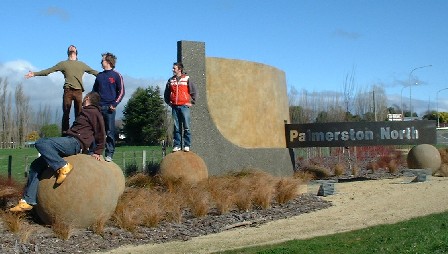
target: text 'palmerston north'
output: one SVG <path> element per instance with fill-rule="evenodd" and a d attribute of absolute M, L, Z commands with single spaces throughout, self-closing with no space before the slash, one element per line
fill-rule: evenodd
<path fill-rule="evenodd" d="M 436 138 L 435 131 L 435 125 L 432 125 L 432 121 L 415 121 L 411 122 L 385 122 L 341 123 L 300 124 L 287 124 L 286 129 L 287 147 L 318 146 L 341 146 L 374 145 L 388 145 L 411 144 L 427 143 L 431 144 L 435 142 Z"/>

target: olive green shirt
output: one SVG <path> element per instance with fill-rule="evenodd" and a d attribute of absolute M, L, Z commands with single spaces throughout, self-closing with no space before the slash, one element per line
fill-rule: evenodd
<path fill-rule="evenodd" d="M 94 70 L 83 62 L 76 60 L 66 60 L 60 62 L 52 67 L 38 72 L 34 72 L 34 76 L 46 76 L 51 73 L 59 71 L 63 73 L 65 79 L 64 88 L 82 89 L 83 92 L 84 90 L 82 79 L 84 72 L 97 76 L 98 71 Z"/>

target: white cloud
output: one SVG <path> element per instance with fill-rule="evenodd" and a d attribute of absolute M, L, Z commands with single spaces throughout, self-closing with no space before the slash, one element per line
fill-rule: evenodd
<path fill-rule="evenodd" d="M 360 38 L 361 36 L 362 35 L 356 32 L 351 32 L 341 29 L 337 29 L 337 30 L 333 32 L 333 35 L 337 37 L 353 40 L 356 40 Z"/>
<path fill-rule="evenodd" d="M 61 8 L 57 7 L 48 7 L 43 11 L 44 15 L 49 16 L 54 16 L 58 18 L 63 21 L 67 21 L 71 18 L 70 17 L 69 13 L 65 10 Z"/>

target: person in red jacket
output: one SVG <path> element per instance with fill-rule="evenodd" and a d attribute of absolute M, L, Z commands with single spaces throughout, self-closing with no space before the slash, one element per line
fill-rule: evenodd
<path fill-rule="evenodd" d="M 174 75 L 167 81 L 164 93 L 164 100 L 172 108 L 172 115 L 174 123 L 173 136 L 173 153 L 181 150 L 183 140 L 183 150 L 186 152 L 190 151 L 191 141 L 190 116 L 190 108 L 195 102 L 197 94 L 195 84 L 191 81 L 190 77 L 183 72 L 184 67 L 182 63 L 178 62 L 173 64 L 172 70 Z"/>
<path fill-rule="evenodd" d="M 31 210 L 37 203 L 37 197 L 39 178 L 43 171 L 48 167 L 55 171 L 57 175 L 56 184 L 62 184 L 68 175 L 75 167 L 62 158 L 65 157 L 88 151 L 94 141 L 95 143 L 94 153 L 92 153 L 92 157 L 97 160 L 101 160 L 102 154 L 105 144 L 105 130 L 103 118 L 99 108 L 100 98 L 99 94 L 95 92 L 90 92 L 85 97 L 83 101 L 83 108 L 70 129 L 66 131 L 64 137 L 60 137 L 42 138 L 35 142 L 35 147 L 41 155 L 31 163 L 27 182 L 24 193 L 22 198 L 16 206 L 9 210 L 13 212 L 21 212 Z"/>

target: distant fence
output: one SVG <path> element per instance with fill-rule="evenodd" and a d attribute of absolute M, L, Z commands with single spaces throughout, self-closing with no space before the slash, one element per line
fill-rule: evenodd
<path fill-rule="evenodd" d="M 159 164 L 165 154 L 165 151 L 156 149 L 158 150 L 147 150 L 131 151 L 115 152 L 113 160 L 124 172 L 130 167 L 137 171 L 145 171 L 149 165 Z M 26 156 L 8 155 L 4 155 L 0 156 L 0 173 L 3 175 L 7 175 L 9 179 L 13 178 L 22 181 L 26 177 L 28 173 L 29 167 L 32 161 L 38 157 L 37 151 L 35 156 Z"/>

